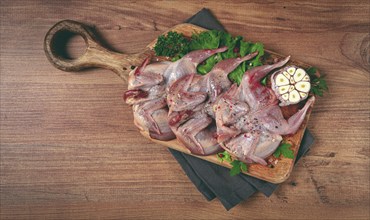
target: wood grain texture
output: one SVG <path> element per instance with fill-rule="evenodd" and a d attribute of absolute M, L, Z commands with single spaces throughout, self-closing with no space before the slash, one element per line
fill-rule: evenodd
<path fill-rule="evenodd" d="M 151 54 L 151 51 L 144 47 L 140 53 L 134 54 L 124 54 L 111 51 L 103 47 L 97 38 L 96 34 L 92 32 L 90 27 L 82 23 L 71 20 L 63 20 L 54 25 L 46 34 L 44 41 L 44 48 L 45 54 L 49 61 L 57 68 L 64 71 L 79 71 L 85 69 L 96 67 L 111 70 L 117 74 L 122 80 L 127 81 L 129 72 L 131 71 L 131 67 L 140 65 L 144 60 L 147 57 Z M 71 34 L 77 37 L 82 37 L 86 46 L 86 48 L 81 55 L 75 58 L 66 57 L 59 53 L 62 51 L 67 52 L 69 37 Z"/>
<path fill-rule="evenodd" d="M 245 3 L 234 2 L 126 1 L 9 1 L 5 0 L 1 2 L 0 71 L 1 138 L 0 159 L 0 219 L 188 219 L 243 219 L 247 218 L 274 219 L 369 219 L 369 138 L 369 97 L 369 1 L 249 1 Z M 250 40 L 263 42 L 267 48 L 317 66 L 327 77 L 330 93 L 316 101 L 308 126 L 317 140 L 308 154 L 298 163 L 289 179 L 268 199 L 259 192 L 227 213 L 217 199 L 208 203 L 195 188 L 166 149 L 140 137 L 132 121 L 131 109 L 123 103 L 121 96 L 127 86 L 119 77 L 107 70 L 95 69 L 73 74 L 56 70 L 48 61 L 43 51 L 43 39 L 48 29 L 59 20 L 71 19 L 95 25 L 105 43 L 113 50 L 126 53 L 138 53 L 152 40 L 164 31 L 188 18 L 203 7 L 209 7 L 230 33 L 245 36 Z"/>

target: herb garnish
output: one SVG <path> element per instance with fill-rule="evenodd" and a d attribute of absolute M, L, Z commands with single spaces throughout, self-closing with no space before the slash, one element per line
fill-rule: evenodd
<path fill-rule="evenodd" d="M 208 73 L 218 61 L 231 58 L 242 57 L 253 52 L 258 51 L 258 55 L 252 59 L 244 62 L 228 75 L 230 80 L 239 84 L 240 84 L 243 74 L 248 70 L 256 66 L 263 65 L 260 59 L 264 54 L 264 48 L 262 43 L 254 43 L 243 41 L 243 36 L 238 36 L 234 37 L 230 34 L 225 32 L 214 30 L 193 34 L 190 43 L 190 50 L 211 49 L 215 49 L 226 45 L 229 49 L 222 53 L 214 55 L 209 58 L 202 64 L 198 65 L 197 72 L 203 75 Z"/>
<path fill-rule="evenodd" d="M 221 162 L 225 161 L 231 163 L 229 164 L 233 166 L 232 167 L 230 170 L 230 176 L 234 176 L 240 174 L 242 171 L 247 172 L 248 170 L 247 164 L 246 164 L 243 162 L 232 158 L 232 156 L 228 153 L 230 152 L 225 151 L 224 152 L 218 153 L 217 156 L 218 160 Z"/>
<path fill-rule="evenodd" d="M 156 45 L 154 46 L 154 50 L 157 56 L 163 56 L 172 57 L 173 62 L 174 61 L 179 59 L 185 55 L 190 51 L 189 48 L 189 40 L 184 37 L 183 34 L 180 34 L 176 32 L 170 31 L 170 33 L 169 31 L 165 37 L 165 35 L 161 35 L 158 37 Z"/>
<path fill-rule="evenodd" d="M 294 154 L 293 150 L 290 149 L 291 145 L 291 144 L 286 143 L 282 143 L 276 150 L 273 154 L 273 155 L 275 158 L 279 158 L 280 156 L 281 155 L 282 155 L 287 158 L 294 159 Z"/>
<path fill-rule="evenodd" d="M 246 55 L 258 51 L 258 55 L 252 59 L 244 62 L 228 75 L 230 80 L 239 84 L 240 84 L 243 74 L 248 70 L 256 66 L 263 65 L 260 59 L 264 54 L 264 48 L 262 43 L 254 43 L 243 41 L 243 37 L 239 36 L 234 37 L 230 34 L 222 31 L 212 30 L 199 33 L 194 33 L 189 41 L 183 35 L 176 32 L 168 32 L 166 36 L 164 35 L 159 36 L 156 44 L 154 50 L 157 56 L 167 56 L 172 58 L 172 61 L 176 61 L 191 51 L 203 49 L 215 49 L 226 45 L 229 48 L 225 52 L 214 55 L 210 57 L 197 67 L 197 72 L 203 75 L 207 74 L 219 60 L 245 56 Z"/>
<path fill-rule="evenodd" d="M 329 90 L 328 89 L 327 84 L 325 79 L 323 78 L 326 76 L 317 76 L 316 72 L 317 73 L 318 72 L 317 68 L 313 67 L 311 67 L 305 70 L 310 77 L 311 81 L 311 92 L 315 95 L 322 97 L 324 92 Z"/>

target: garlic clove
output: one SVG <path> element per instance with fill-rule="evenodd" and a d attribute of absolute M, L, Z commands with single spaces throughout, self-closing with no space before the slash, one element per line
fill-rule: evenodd
<path fill-rule="evenodd" d="M 306 74 L 306 73 L 303 69 L 299 68 L 298 68 L 295 73 L 293 77 L 295 82 L 298 82 L 302 80 Z"/>
<path fill-rule="evenodd" d="M 277 86 L 279 86 L 288 85 L 289 83 L 289 81 L 287 77 L 286 77 L 282 74 L 278 74 L 275 81 Z"/>
<path fill-rule="evenodd" d="M 301 81 L 310 81 L 310 77 L 306 74 Z"/>
<path fill-rule="evenodd" d="M 289 93 L 289 101 L 292 103 L 298 103 L 300 100 L 300 96 L 298 92 L 299 91 L 294 90 L 293 91 Z"/>
<path fill-rule="evenodd" d="M 285 95 L 284 93 L 281 97 L 285 100 L 288 100 L 289 98 L 289 94 L 287 93 Z"/>
<path fill-rule="evenodd" d="M 303 99 L 307 97 L 308 94 L 303 92 L 298 93 L 300 94 L 300 95 Z"/>
<path fill-rule="evenodd" d="M 295 73 L 296 69 L 295 67 L 291 67 L 287 69 L 287 72 L 291 75 L 293 75 Z"/>
<path fill-rule="evenodd" d="M 288 72 L 284 71 L 283 73 L 285 77 L 287 77 L 289 80 L 291 76 L 290 76 Z"/>
<path fill-rule="evenodd" d="M 292 85 L 290 85 L 289 90 L 289 92 L 291 92 L 296 88 Z"/>
<path fill-rule="evenodd" d="M 311 86 L 309 82 L 299 82 L 295 84 L 295 88 L 299 91 L 303 92 L 307 92 L 306 93 L 310 91 Z"/>
<path fill-rule="evenodd" d="M 286 86 L 281 86 L 278 88 L 279 94 L 284 94 L 288 92 L 291 86 L 289 85 L 284 85 Z"/>

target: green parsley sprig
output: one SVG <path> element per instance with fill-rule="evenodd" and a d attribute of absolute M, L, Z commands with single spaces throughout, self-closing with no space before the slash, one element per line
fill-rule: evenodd
<path fill-rule="evenodd" d="M 185 38 L 182 34 L 176 32 L 170 31 L 165 35 L 161 35 L 158 37 L 156 45 L 154 46 L 154 50 L 157 56 L 164 56 L 171 57 L 173 62 L 179 59 L 185 55 L 189 52 L 190 52 L 189 44 L 189 40 Z"/>
<path fill-rule="evenodd" d="M 248 170 L 248 165 L 243 162 L 232 158 L 232 156 L 226 151 L 220 153 L 219 154 L 218 152 L 217 157 L 220 162 L 224 162 L 225 161 L 229 163 L 232 167 L 230 170 L 230 176 L 234 176 L 240 174 L 242 171 L 247 172 Z"/>
<path fill-rule="evenodd" d="M 317 95 L 321 97 L 323 96 L 323 93 L 328 91 L 328 87 L 325 79 L 323 78 L 326 76 L 317 76 L 317 72 L 318 72 L 317 68 L 313 67 L 311 67 L 305 70 L 310 77 L 311 81 L 311 92 L 315 95 Z"/>
<path fill-rule="evenodd" d="M 273 154 L 273 155 L 275 158 L 279 158 L 282 155 L 287 158 L 294 159 L 294 152 L 295 151 L 291 150 L 291 144 L 286 143 L 282 143 L 276 150 Z"/>
<path fill-rule="evenodd" d="M 157 56 L 164 56 L 171 57 L 173 62 L 179 59 L 189 52 L 194 50 L 207 49 L 215 49 L 224 46 L 229 47 L 226 51 L 212 56 L 207 59 L 197 67 L 197 72 L 203 75 L 207 74 L 213 67 L 220 60 L 245 56 L 246 55 L 258 51 L 258 55 L 252 59 L 244 62 L 228 75 L 231 81 L 240 84 L 242 77 L 246 70 L 248 70 L 256 66 L 262 65 L 261 58 L 264 54 L 264 47 L 262 43 L 255 43 L 243 41 L 243 37 L 239 36 L 234 37 L 230 34 L 222 31 L 212 30 L 199 33 L 194 33 L 190 39 L 185 38 L 183 35 L 176 32 L 168 32 L 167 35 L 163 35 L 159 36 L 156 44 L 154 50 Z"/>

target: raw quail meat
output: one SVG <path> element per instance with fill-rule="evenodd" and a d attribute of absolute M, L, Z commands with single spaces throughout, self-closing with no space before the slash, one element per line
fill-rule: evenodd
<path fill-rule="evenodd" d="M 234 84 L 219 100 L 215 109 L 218 141 L 223 148 L 240 160 L 248 163 L 255 162 L 266 165 L 265 158 L 273 153 L 279 145 L 282 139 L 281 135 L 292 134 L 298 130 L 303 121 L 308 109 L 314 101 L 314 96 L 308 100 L 303 108 L 287 120 L 283 116 L 281 110 L 278 105 L 278 100 L 273 91 L 269 88 L 260 84 L 260 80 L 271 71 L 284 65 L 289 61 L 289 56 L 287 58 L 272 65 L 266 65 L 254 68 L 246 72 L 239 87 Z"/>
<path fill-rule="evenodd" d="M 219 95 L 230 87 L 231 83 L 227 76 L 231 72 L 241 63 L 254 57 L 258 53 L 254 53 L 241 58 L 228 59 L 218 62 L 208 74 L 204 76 L 193 74 L 187 75 L 173 83 L 168 92 L 167 101 L 169 108 L 169 118 L 170 126 L 180 142 L 190 150 L 193 154 L 202 155 L 206 155 L 213 154 L 221 150 L 216 137 L 216 128 L 213 118 L 207 114 L 206 108 L 213 105 Z"/>
<path fill-rule="evenodd" d="M 166 95 L 166 89 L 170 86 L 172 82 L 188 74 L 195 73 L 197 65 L 214 54 L 225 51 L 228 48 L 224 47 L 212 50 L 199 50 L 191 52 L 186 55 L 181 59 L 175 62 L 160 62 L 149 64 L 150 58 L 147 58 L 142 65 L 130 72 L 128 80 L 128 88 L 129 90 L 124 93 L 124 99 L 126 103 L 133 106 L 134 118 L 134 123 L 140 130 L 148 132 L 151 138 L 166 141 L 176 138 L 169 126 L 167 118 L 168 110 L 165 99 Z"/>
<path fill-rule="evenodd" d="M 274 152 L 282 140 L 282 135 L 293 134 L 299 129 L 309 108 L 314 101 L 314 97 L 309 98 L 302 109 L 288 119 L 284 118 L 278 103 L 285 97 L 277 97 L 276 90 L 285 88 L 284 82 L 276 84 L 275 92 L 270 88 L 260 84 L 261 79 L 273 70 L 284 66 L 289 61 L 290 57 L 271 65 L 259 66 L 245 72 L 239 87 L 229 81 L 228 74 L 245 61 L 255 57 L 258 53 L 253 53 L 244 57 L 228 59 L 219 61 L 208 74 L 204 76 L 196 74 L 198 65 L 212 55 L 226 51 L 226 46 L 217 49 L 192 51 L 176 62 L 160 62 L 150 63 L 150 58 L 146 59 L 142 65 L 131 71 L 128 81 L 128 90 L 124 94 L 124 99 L 127 104 L 132 105 L 135 125 L 141 130 L 147 132 L 151 138 L 166 141 L 176 138 L 195 155 L 208 155 L 216 153 L 223 149 L 229 151 L 236 159 L 249 163 L 257 163 L 267 165 L 265 159 Z M 275 73 L 271 79 L 279 79 Z M 289 70 L 288 67 L 278 72 Z M 293 79 L 298 78 L 294 74 Z M 286 94 L 279 90 L 280 94 Z M 287 103 L 279 103 L 284 106 Z"/>

